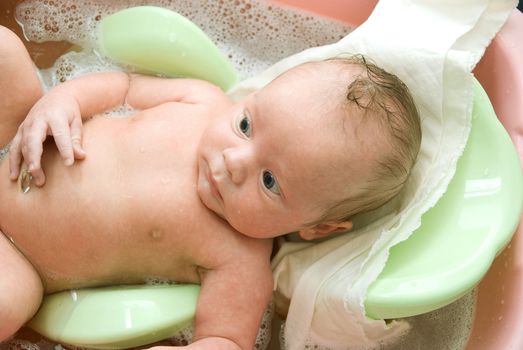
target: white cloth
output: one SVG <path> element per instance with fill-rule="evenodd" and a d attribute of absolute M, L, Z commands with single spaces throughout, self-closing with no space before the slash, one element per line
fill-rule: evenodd
<path fill-rule="evenodd" d="M 286 70 L 304 62 L 335 57 L 345 53 L 360 53 L 369 57 L 378 65 L 402 79 L 410 89 L 421 115 L 423 137 L 420 153 L 411 178 L 403 193 L 396 213 L 381 218 L 358 231 L 316 244 L 286 242 L 273 262 L 276 288 L 279 294 L 291 300 L 285 330 L 286 348 L 294 350 L 303 349 L 306 343 L 320 344 L 335 349 L 344 349 L 371 345 L 408 327 L 402 321 L 386 325 L 384 321 L 366 319 L 363 306 L 366 290 L 383 269 L 390 248 L 408 237 L 419 226 L 422 214 L 434 205 L 444 192 L 456 169 L 456 163 L 464 148 L 470 129 L 472 98 L 472 78 L 471 71 L 516 4 L 516 0 L 381 0 L 366 22 L 337 43 L 331 45 L 309 49 L 280 61 L 258 76 L 240 83 L 230 91 L 230 97 L 239 98 L 263 86 Z"/>

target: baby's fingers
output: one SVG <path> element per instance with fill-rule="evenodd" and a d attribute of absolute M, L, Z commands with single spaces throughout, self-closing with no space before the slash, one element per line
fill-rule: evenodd
<path fill-rule="evenodd" d="M 20 146 L 21 138 L 21 133 L 17 132 L 11 143 L 9 150 L 9 159 L 10 175 L 10 179 L 14 181 L 18 179 L 22 157 Z"/>
<path fill-rule="evenodd" d="M 85 157 L 85 152 L 82 147 L 81 145 L 82 141 L 82 121 L 80 117 L 78 117 L 73 119 L 71 123 L 71 132 L 70 130 L 74 155 L 75 159 L 84 159 Z"/>
<path fill-rule="evenodd" d="M 72 142 L 70 129 L 67 120 L 57 118 L 50 123 L 50 129 L 55 141 L 55 143 L 63 160 L 65 165 L 68 166 L 73 165 L 74 161 L 73 142 Z"/>
<path fill-rule="evenodd" d="M 45 176 L 43 171 L 41 167 L 41 160 L 43 149 L 43 143 L 46 137 L 45 129 L 39 128 L 33 130 L 29 137 L 27 137 L 26 143 L 21 145 L 21 150 L 25 163 L 28 164 L 28 169 L 31 174 L 35 184 L 38 186 L 43 186 L 45 182 Z"/>
<path fill-rule="evenodd" d="M 46 180 L 45 175 L 42 168 L 41 168 L 40 164 L 36 165 L 35 164 L 31 164 L 28 169 L 28 170 L 31 175 L 34 182 L 36 186 L 40 187 L 44 185 Z"/>

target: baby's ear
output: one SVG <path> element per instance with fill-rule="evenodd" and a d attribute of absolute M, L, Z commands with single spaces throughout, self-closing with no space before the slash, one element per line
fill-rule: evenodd
<path fill-rule="evenodd" d="M 306 228 L 299 231 L 298 232 L 301 237 L 306 240 L 311 240 L 324 237 L 336 232 L 347 231 L 351 229 L 353 225 L 352 220 L 346 220 L 348 221 L 329 223 L 323 223 L 317 224 L 309 228 Z"/>

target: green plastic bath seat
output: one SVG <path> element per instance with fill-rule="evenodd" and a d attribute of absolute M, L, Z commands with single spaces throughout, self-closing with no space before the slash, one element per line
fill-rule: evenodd
<path fill-rule="evenodd" d="M 62 343 L 91 348 L 104 349 L 116 349 L 140 346 L 168 338 L 191 324 L 194 318 L 200 288 L 198 285 L 180 284 L 179 285 L 131 286 L 95 288 L 66 291 L 46 296 L 37 314 L 28 324 L 30 328 L 52 340 Z"/>
<path fill-rule="evenodd" d="M 474 80 L 474 100 L 471 132 L 464 152 L 458 161 L 456 172 L 446 192 L 436 205 L 423 215 L 421 226 L 405 241 L 391 248 L 385 268 L 367 292 L 365 307 L 367 315 L 372 318 L 383 319 L 411 316 L 431 311 L 449 304 L 476 286 L 492 264 L 493 260 L 509 242 L 519 223 L 523 202 L 522 174 L 517 152 L 509 136 L 497 118 L 487 95 L 477 80 Z"/>
<path fill-rule="evenodd" d="M 385 269 L 368 290 L 365 308 L 370 318 L 398 318 L 428 312 L 448 304 L 461 296 L 475 286 L 485 274 L 495 257 L 509 241 L 518 223 L 523 203 L 522 174 L 516 151 L 508 135 L 498 120 L 484 90 L 475 81 L 472 130 L 465 150 L 457 165 L 457 171 L 446 192 L 436 205 L 422 217 L 422 226 L 407 240 L 392 248 Z M 54 341 L 93 348 L 108 349 L 140 346 L 164 339 L 192 322 L 200 287 L 192 285 L 173 285 L 169 286 L 133 286 L 89 289 L 63 292 L 46 296 L 38 313 L 29 324 L 31 328 Z M 224 59 L 208 39 L 203 40 L 201 31 L 168 10 L 148 7 L 140 7 L 119 12 L 103 20 L 100 40 L 104 46 L 104 52 L 118 54 L 118 60 L 144 68 L 145 64 L 131 63 L 143 60 L 152 62 L 146 69 L 151 72 L 193 76 L 209 80 L 215 79 L 214 69 L 200 63 L 200 55 L 210 62 Z M 184 63 L 194 62 L 196 74 L 182 72 L 178 61 L 164 59 L 162 55 L 146 58 L 157 49 L 144 49 L 146 41 L 154 41 L 155 48 L 173 48 L 170 36 L 179 37 L 171 28 L 182 28 L 185 37 L 201 38 L 202 47 L 187 45 L 185 57 L 196 57 Z M 236 79 L 233 70 L 224 70 L 225 87 Z M 112 30 L 127 37 L 125 46 L 111 35 Z M 150 23 L 145 34 L 136 29 L 143 23 Z M 136 34 L 143 43 L 138 45 L 129 39 Z M 160 60 L 158 66 L 153 65 L 156 58 Z M 198 34 L 188 32 L 196 29 Z"/>
<path fill-rule="evenodd" d="M 98 49 L 101 54 L 108 57 L 117 63 L 128 65 L 142 73 L 158 74 L 168 77 L 192 77 L 207 80 L 219 86 L 226 92 L 237 80 L 235 70 L 227 59 L 203 31 L 188 19 L 173 11 L 153 6 L 143 6 L 122 10 L 103 19 L 98 28 Z"/>

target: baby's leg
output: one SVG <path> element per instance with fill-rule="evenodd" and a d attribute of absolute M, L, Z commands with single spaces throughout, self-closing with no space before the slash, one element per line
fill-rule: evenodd
<path fill-rule="evenodd" d="M 24 119 L 29 110 L 42 94 L 39 81 L 29 55 L 20 39 L 12 32 L 4 27 L 0 26 L 0 148 L 11 141 L 19 125 Z M 4 340 L 10 336 L 32 317 L 37 310 L 41 302 L 43 293 L 43 287 L 40 277 L 34 268 L 6 237 L 1 231 L 0 234 L 0 341 Z"/>
<path fill-rule="evenodd" d="M 16 34 L 4 27 L 0 26 L 0 137 L 0 148 L 9 143 L 14 136 L 18 127 L 32 106 L 40 97 L 42 93 L 38 77 L 29 55 L 23 44 Z"/>
<path fill-rule="evenodd" d="M 18 250 L 13 245 L 1 231 L 0 234 L 0 342 L 12 335 L 26 322 L 35 314 L 41 302 L 43 294 L 43 286 L 40 277 L 34 268 Z"/>

